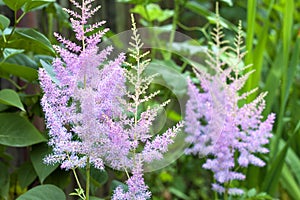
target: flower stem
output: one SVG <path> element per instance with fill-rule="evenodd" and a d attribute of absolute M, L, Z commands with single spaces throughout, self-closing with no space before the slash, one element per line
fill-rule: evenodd
<path fill-rule="evenodd" d="M 87 158 L 86 173 L 86 193 L 85 197 L 86 195 L 86 200 L 89 200 L 89 196 L 90 184 L 90 166 L 89 157 Z"/>

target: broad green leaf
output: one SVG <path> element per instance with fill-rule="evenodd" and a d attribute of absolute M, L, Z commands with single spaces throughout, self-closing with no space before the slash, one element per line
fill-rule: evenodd
<path fill-rule="evenodd" d="M 9 48 L 5 48 L 5 50 L 3 52 L 4 61 L 2 59 L 2 63 L 3 62 L 13 56 L 15 56 L 15 55 L 23 53 L 25 51 L 22 49 L 17 49 Z"/>
<path fill-rule="evenodd" d="M 4 163 L 5 162 L 0 162 L 0 187 L 1 185 L 0 190 L 0 199 L 8 199 L 10 182 L 10 178 L 8 168 Z"/>
<path fill-rule="evenodd" d="M 9 106 L 2 104 L 0 104 L 0 112 L 1 112 L 9 108 Z"/>
<path fill-rule="evenodd" d="M 137 5 L 131 10 L 133 13 L 137 13 L 142 16 L 142 17 L 148 21 L 153 21 L 158 20 L 156 21 L 162 22 L 171 17 L 174 15 L 174 11 L 172 10 L 162 10 L 158 4 L 157 4 L 149 3 L 151 4 L 143 5 Z"/>
<path fill-rule="evenodd" d="M 11 38 L 9 43 L 5 47 L 19 49 L 23 49 L 27 51 L 31 51 L 37 54 L 55 55 L 55 53 L 49 40 L 41 33 L 33 29 L 29 29 L 23 28 L 25 29 L 17 29 Z M 0 45 L 4 45 L 2 44 L 0 44 Z"/>
<path fill-rule="evenodd" d="M 2 31 L 6 29 L 9 25 L 10 24 L 10 20 L 6 17 L 4 15 L 0 14 L 0 30 L 2 30 Z"/>
<path fill-rule="evenodd" d="M 31 1 L 26 3 L 23 8 L 24 12 L 27 12 L 35 10 L 40 9 L 47 6 L 48 5 L 50 5 L 48 4 L 56 1 L 54 0 L 31 0 Z"/>
<path fill-rule="evenodd" d="M 0 144 L 8 146 L 17 147 L 23 147 L 42 142 L 46 141 L 46 140 L 36 128 L 26 119 L 14 113 L 0 113 Z"/>
<path fill-rule="evenodd" d="M 47 155 L 51 154 L 51 150 L 46 143 L 42 143 L 40 144 L 35 145 L 32 147 L 32 151 L 30 152 L 30 156 L 34 169 L 36 172 L 38 176 L 41 183 L 43 183 L 46 178 L 60 165 L 58 164 L 52 165 L 48 165 L 43 162 L 43 160 L 46 156 Z"/>
<path fill-rule="evenodd" d="M 158 74 L 158 77 L 155 78 L 153 82 L 156 83 L 160 84 L 166 87 L 171 91 L 178 97 L 182 97 L 186 92 L 187 85 L 185 77 L 180 73 L 180 67 L 179 67 L 172 61 L 167 61 L 153 60 L 146 69 L 146 73 L 149 75 Z"/>
<path fill-rule="evenodd" d="M 111 183 L 110 188 L 111 193 L 113 191 L 118 187 L 120 186 L 124 191 L 128 191 L 128 186 L 125 184 L 117 180 L 113 180 Z"/>
<path fill-rule="evenodd" d="M 31 184 L 36 178 L 37 176 L 35 172 L 31 163 L 29 162 L 25 162 L 27 163 L 22 164 L 18 170 L 17 173 L 18 181 L 21 187 L 21 188 L 25 188 Z"/>
<path fill-rule="evenodd" d="M 54 185 L 49 185 L 43 185 L 37 186 L 30 190 L 25 193 L 16 199 L 17 200 L 65 200 L 66 198 L 65 194 L 64 193 L 61 189 Z"/>
<path fill-rule="evenodd" d="M 57 186 L 61 188 L 65 188 L 69 185 L 71 184 L 71 173 L 70 171 L 66 171 L 59 168 L 58 168 L 45 179 L 44 184 L 52 184 Z"/>
<path fill-rule="evenodd" d="M 26 66 L 5 62 L 0 64 L 0 72 L 2 72 L 17 76 L 25 79 L 31 82 L 37 80 L 38 77 L 37 70 L 31 68 Z"/>
<path fill-rule="evenodd" d="M 18 64 L 24 66 L 29 67 L 34 69 L 38 69 L 38 65 L 35 61 L 25 54 L 18 54 L 6 60 L 6 62 L 14 64 Z"/>
<path fill-rule="evenodd" d="M 25 110 L 21 101 L 18 94 L 13 90 L 9 89 L 2 89 L 4 90 L 0 90 L 0 103 L 3 104 L 13 106 L 18 108 L 22 110 L 22 111 L 26 111 Z"/>
<path fill-rule="evenodd" d="M 97 169 L 93 167 L 91 167 L 91 180 L 92 184 L 96 185 L 95 186 L 99 187 L 107 182 L 108 178 L 108 175 L 106 171 Z"/>
<path fill-rule="evenodd" d="M 32 0 L 3 0 L 3 1 L 8 7 L 14 11 L 16 11 L 20 9 L 26 2 L 30 2 Z"/>

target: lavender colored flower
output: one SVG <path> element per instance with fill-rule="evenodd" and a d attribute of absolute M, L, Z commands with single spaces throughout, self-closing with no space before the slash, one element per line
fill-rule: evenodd
<path fill-rule="evenodd" d="M 186 126 L 185 130 L 188 134 L 185 141 L 192 144 L 190 148 L 186 149 L 186 153 L 202 156 L 210 156 L 202 167 L 212 171 L 217 182 L 212 185 L 213 190 L 222 193 L 228 192 L 229 194 L 238 195 L 242 194 L 243 190 L 236 188 L 225 188 L 224 184 L 228 183 L 233 180 L 245 180 L 245 174 L 235 170 L 239 167 L 246 167 L 250 164 L 261 167 L 265 165 L 264 161 L 255 155 L 257 153 L 267 153 L 268 149 L 263 146 L 269 142 L 269 138 L 272 136 L 271 132 L 275 117 L 275 114 L 270 114 L 264 122 L 262 112 L 265 106 L 264 96 L 267 94 L 263 93 L 250 103 L 239 106 L 240 101 L 244 99 L 256 90 L 240 95 L 240 90 L 244 85 L 248 77 L 252 71 L 244 74 L 241 72 L 249 66 L 243 67 L 242 59 L 246 53 L 242 53 L 241 29 L 236 39 L 234 50 L 222 40 L 223 35 L 221 27 L 218 23 L 213 34 L 215 43 L 214 51 L 210 51 L 208 55 L 209 59 L 207 62 L 213 73 L 202 71 L 195 69 L 196 76 L 200 80 L 200 84 L 203 91 L 200 92 L 190 79 L 188 82 L 188 91 L 189 99 L 186 106 L 186 117 L 185 115 Z M 230 59 L 226 60 L 220 58 L 224 54 L 230 55 Z"/>
<path fill-rule="evenodd" d="M 52 64 L 55 77 L 51 77 L 44 68 L 39 70 L 39 77 L 41 86 L 44 91 L 44 95 L 42 99 L 42 104 L 46 119 L 50 138 L 49 145 L 53 146 L 53 154 L 45 158 L 46 163 L 61 163 L 61 168 L 70 169 L 81 167 L 85 167 L 86 163 L 89 162 L 99 169 L 103 169 L 105 153 L 103 149 L 110 139 L 106 132 L 108 126 L 106 118 L 113 118 L 120 115 L 122 111 L 119 99 L 124 95 L 125 87 L 125 76 L 124 71 L 121 66 L 125 58 L 124 54 L 120 54 L 115 60 L 108 61 L 108 55 L 114 50 L 110 46 L 102 50 L 98 48 L 97 44 L 101 42 L 101 38 L 107 29 L 94 33 L 90 33 L 104 24 L 104 22 L 99 22 L 93 25 L 88 25 L 87 20 L 101 7 L 92 8 L 91 4 L 94 0 L 84 1 L 80 4 L 73 0 L 71 2 L 82 12 L 80 13 L 70 10 L 65 9 L 71 16 L 72 27 L 75 33 L 76 38 L 81 45 L 70 41 L 57 33 L 55 35 L 61 46 L 53 46 L 60 57 L 55 59 Z"/>
<path fill-rule="evenodd" d="M 101 32 L 93 33 L 96 28 L 102 26 L 104 21 L 88 26 L 87 21 L 99 8 L 92 9 L 91 4 L 94 0 L 86 0 L 80 4 L 72 0 L 73 5 L 81 11 L 81 14 L 71 10 L 65 10 L 72 16 L 71 21 L 76 38 L 79 41 L 75 43 L 58 34 L 54 34 L 61 45 L 54 47 L 60 57 L 55 59 L 52 64 L 55 77 L 51 76 L 45 69 L 39 69 L 39 79 L 44 93 L 42 104 L 45 113 L 50 139 L 49 143 L 53 148 L 53 153 L 45 158 L 45 163 L 61 163 L 61 168 L 72 169 L 90 164 L 99 169 L 104 169 L 104 165 L 108 165 L 114 169 L 132 172 L 132 176 L 128 177 L 127 183 L 129 190 L 125 191 L 118 187 L 114 193 L 114 199 L 149 199 L 151 195 L 143 179 L 143 168 L 144 164 L 163 157 L 161 154 L 165 153 L 183 124 L 179 123 L 174 127 L 169 129 L 161 135 L 154 136 L 149 132 L 159 110 L 169 102 L 166 102 L 156 107 L 149 108 L 142 112 L 138 112 L 142 104 L 157 95 L 159 91 L 146 95 L 146 91 L 155 76 L 145 76 L 143 72 L 151 60 L 143 58 L 149 53 L 141 53 L 140 48 L 143 46 L 133 20 L 133 38 L 134 42 L 129 50 L 132 58 L 136 59 L 137 64 L 126 63 L 132 70 L 123 69 L 121 66 L 125 59 L 125 55 L 121 54 L 114 60 L 107 60 L 112 51 L 112 47 L 101 50 L 97 46 L 107 29 Z M 133 91 L 125 87 L 126 78 L 135 90 Z M 137 149 L 144 146 L 143 150 Z"/>
<path fill-rule="evenodd" d="M 118 186 L 115 190 L 113 195 L 112 200 L 143 200 L 150 199 L 151 195 L 152 194 L 148 191 L 148 187 L 145 183 L 143 177 L 142 165 L 142 161 L 141 159 L 137 159 L 135 163 L 135 167 L 132 173 L 132 175 L 126 182 L 128 186 L 128 190 L 126 192 L 122 186 Z"/>

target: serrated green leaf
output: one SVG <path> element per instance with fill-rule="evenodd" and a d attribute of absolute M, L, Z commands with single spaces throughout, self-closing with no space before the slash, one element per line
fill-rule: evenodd
<path fill-rule="evenodd" d="M 24 12 L 27 12 L 35 10 L 40 9 L 47 6 L 48 5 L 53 2 L 55 2 L 55 0 L 31 0 L 31 1 L 26 3 L 23 8 Z"/>
<path fill-rule="evenodd" d="M 21 101 L 18 94 L 13 90 L 9 89 L 4 89 L 0 91 L 0 103 L 7 105 L 16 107 L 22 110 L 22 111 L 26 111 L 25 110 Z"/>
<path fill-rule="evenodd" d="M 32 151 L 30 152 L 30 156 L 34 169 L 36 172 L 38 176 L 41 183 L 43 183 L 46 178 L 60 165 L 58 164 L 52 165 L 48 165 L 44 163 L 43 162 L 43 158 L 44 160 L 45 156 L 51 154 L 52 151 L 51 150 L 46 143 L 42 143 L 40 144 L 35 145 L 32 147 Z"/>
<path fill-rule="evenodd" d="M 56 186 L 52 185 L 39 185 L 41 186 L 37 186 L 30 190 L 25 193 L 16 199 L 17 200 L 65 200 L 66 198 L 66 197 L 64 193 L 61 189 Z"/>
<path fill-rule="evenodd" d="M 24 4 L 31 1 L 32 0 L 3 0 L 3 1 L 8 7 L 14 11 L 16 11 L 20 9 Z"/>
<path fill-rule="evenodd" d="M 0 14 L 0 30 L 2 30 L 2 31 L 6 29 L 9 25 L 10 24 L 10 20 L 6 17 L 4 15 Z"/>
<path fill-rule="evenodd" d="M 26 119 L 14 113 L 0 113 L 0 144 L 8 146 L 17 147 L 23 147 L 42 142 L 45 142 L 46 140 L 44 136 Z"/>

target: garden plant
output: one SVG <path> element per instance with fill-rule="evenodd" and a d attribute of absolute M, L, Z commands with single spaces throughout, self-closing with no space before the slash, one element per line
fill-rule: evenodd
<path fill-rule="evenodd" d="M 205 199 L 300 199 L 300 134 L 300 61 L 300 2 L 293 0 L 259 0 L 238 1 L 174 0 L 170 1 L 150 0 L 118 0 L 114 1 L 80 0 L 61 1 L 49 0 L 1 0 L 0 19 L 0 162 L 0 199 L 36 200 L 80 199 L 84 200 L 111 199 L 117 200 L 176 199 L 192 200 Z M 31 20 L 33 15 L 38 22 L 37 28 L 22 26 Z"/>

